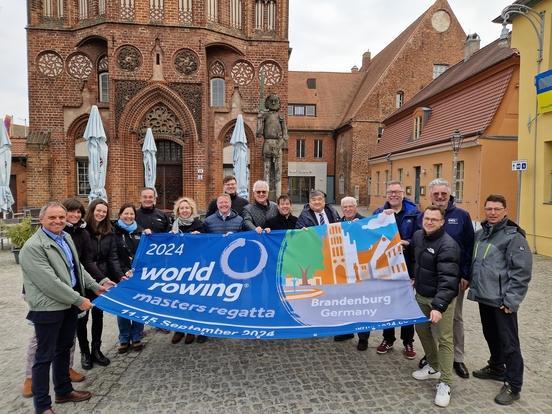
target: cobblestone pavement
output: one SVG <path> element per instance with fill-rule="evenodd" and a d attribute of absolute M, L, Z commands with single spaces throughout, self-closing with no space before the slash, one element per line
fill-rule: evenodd
<path fill-rule="evenodd" d="M 75 387 L 89 389 L 95 395 L 89 402 L 53 405 L 57 413 L 233 413 L 396 413 L 441 412 L 434 404 L 434 381 L 417 381 L 410 377 L 418 362 L 406 360 L 398 346 L 388 355 L 379 355 L 374 351 L 381 339 L 381 332 L 373 332 L 368 352 L 356 351 L 356 340 L 337 343 L 330 339 L 258 341 L 213 339 L 204 344 L 170 345 L 171 336 L 147 328 L 146 347 L 141 353 L 116 354 L 116 324 L 114 316 L 105 315 L 104 349 L 112 361 L 111 365 L 86 372 L 87 380 Z M 446 411 L 452 413 L 552 413 L 552 374 L 550 305 L 552 296 L 551 258 L 539 256 L 536 260 L 531 288 L 520 312 L 520 333 L 525 361 L 525 382 L 521 400 L 512 407 L 500 407 L 492 401 L 501 386 L 500 382 L 455 378 L 451 403 Z M 20 396 L 24 375 L 25 349 L 33 328 L 25 323 L 26 307 L 21 297 L 21 273 L 10 252 L 1 251 L 0 266 L 3 285 L 0 306 L 3 316 L 0 356 L 0 413 L 32 413 L 32 399 L 25 399 Z M 467 301 L 464 307 L 466 330 L 466 364 L 470 370 L 484 366 L 488 357 L 475 303 Z M 418 356 L 424 352 L 416 341 Z M 76 368 L 81 371 L 77 356 Z"/>

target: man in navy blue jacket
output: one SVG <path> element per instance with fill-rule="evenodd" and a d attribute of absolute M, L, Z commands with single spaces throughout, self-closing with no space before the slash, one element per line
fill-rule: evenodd
<path fill-rule="evenodd" d="M 470 283 L 471 266 L 474 242 L 474 231 L 472 221 L 468 212 L 456 206 L 454 197 L 451 194 L 451 187 L 447 180 L 438 177 L 429 183 L 429 192 L 432 205 L 445 208 L 445 230 L 459 245 L 461 249 L 460 266 L 460 280 L 459 291 L 455 306 L 453 327 L 454 343 L 454 369 L 457 375 L 463 378 L 469 378 L 469 372 L 464 363 L 464 330 L 462 313 L 464 294 Z M 419 365 L 424 365 L 423 358 Z M 421 223 L 421 215 L 418 222 Z"/>
<path fill-rule="evenodd" d="M 378 214 L 386 210 L 392 210 L 394 214 L 403 246 L 408 246 L 415 231 L 420 228 L 417 223 L 417 218 L 420 212 L 414 203 L 404 197 L 404 191 L 400 181 L 392 181 L 388 183 L 386 191 L 386 201 L 383 207 L 374 210 L 373 214 Z M 407 359 L 414 359 L 416 355 L 413 345 L 414 337 L 414 325 L 401 327 L 401 337 L 404 347 L 403 353 Z M 394 328 L 390 328 L 383 331 L 383 340 L 377 349 L 377 354 L 385 354 L 392 348 L 396 339 Z M 413 275 L 409 255 L 405 255 L 406 263 L 412 279 Z"/>

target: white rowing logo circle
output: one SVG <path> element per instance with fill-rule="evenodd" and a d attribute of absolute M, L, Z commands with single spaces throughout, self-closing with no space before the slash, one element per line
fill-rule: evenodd
<path fill-rule="evenodd" d="M 220 265 L 224 273 L 233 279 L 242 280 L 253 278 L 261 273 L 267 264 L 268 256 L 266 249 L 260 242 L 253 240 L 248 240 L 248 241 L 257 245 L 260 251 L 260 256 L 259 261 L 256 267 L 250 271 L 244 272 L 237 272 L 232 269 L 229 264 L 229 258 L 232 252 L 236 249 L 245 246 L 247 240 L 243 238 L 238 238 L 227 246 L 222 253 L 220 260 Z"/>

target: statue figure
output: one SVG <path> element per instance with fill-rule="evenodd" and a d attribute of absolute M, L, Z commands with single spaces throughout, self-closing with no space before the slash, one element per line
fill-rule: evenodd
<path fill-rule="evenodd" d="M 266 97 L 265 104 L 265 110 L 259 112 L 257 126 L 257 137 L 264 137 L 263 150 L 264 172 L 264 180 L 269 183 L 271 189 L 275 189 L 275 198 L 281 196 L 282 163 L 283 159 L 283 149 L 287 149 L 288 135 L 287 128 L 284 117 L 279 114 L 280 106 L 280 99 L 276 94 L 271 94 Z"/>

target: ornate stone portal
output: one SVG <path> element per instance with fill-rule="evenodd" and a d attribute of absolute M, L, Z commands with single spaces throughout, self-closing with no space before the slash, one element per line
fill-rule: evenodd
<path fill-rule="evenodd" d="M 257 136 L 264 138 L 263 149 L 264 173 L 264 180 L 268 182 L 271 190 L 270 192 L 274 199 L 281 195 L 282 168 L 283 156 L 283 150 L 287 148 L 288 138 L 288 132 L 284 117 L 279 114 L 280 106 L 280 100 L 278 96 L 274 94 L 269 94 L 265 101 L 265 106 L 266 110 L 262 111 L 258 114 L 257 129 Z"/>

